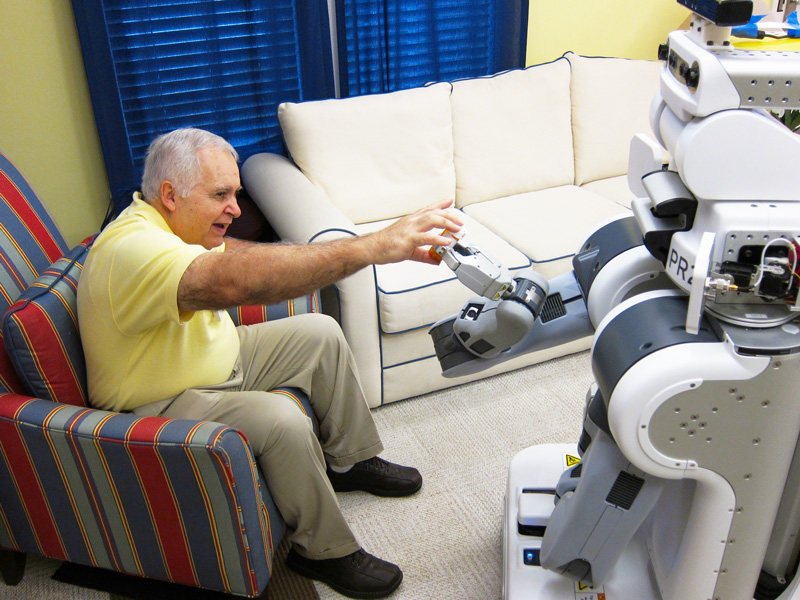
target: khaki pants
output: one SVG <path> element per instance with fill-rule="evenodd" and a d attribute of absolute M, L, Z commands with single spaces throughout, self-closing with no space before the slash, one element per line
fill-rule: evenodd
<path fill-rule="evenodd" d="M 299 553 L 311 559 L 337 558 L 355 552 L 360 546 L 341 513 L 336 497 L 326 474 L 326 461 L 336 466 L 346 466 L 377 455 L 383 447 L 362 391 L 351 352 L 337 323 L 329 317 L 319 314 L 307 314 L 251 326 L 237 327 L 241 343 L 240 356 L 230 380 L 219 385 L 187 390 L 174 398 L 146 405 L 135 410 L 137 414 L 215 421 L 240 429 L 249 440 L 271 493 L 289 529 L 289 538 Z M 319 423 L 319 438 L 314 434 L 311 421 L 289 397 L 264 391 L 278 387 L 297 387 L 307 394 Z"/>

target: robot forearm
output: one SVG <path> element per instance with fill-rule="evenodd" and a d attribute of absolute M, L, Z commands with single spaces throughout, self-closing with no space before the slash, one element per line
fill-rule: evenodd
<path fill-rule="evenodd" d="M 441 322 L 434 325 L 430 333 L 434 336 L 437 353 L 440 357 L 462 348 L 477 358 L 491 359 L 521 341 L 532 327 L 540 312 L 549 291 L 549 284 L 545 277 L 531 270 L 513 275 L 498 262 L 475 246 L 464 242 L 464 230 L 457 233 L 443 232 L 456 241 L 450 246 L 433 246 L 430 255 L 439 258 L 454 272 L 461 283 L 480 295 L 467 303 L 459 315 L 447 320 L 443 328 Z"/>
<path fill-rule="evenodd" d="M 515 276 L 511 292 L 501 299 L 473 298 L 464 308 L 453 324 L 453 334 L 468 351 L 478 357 L 489 359 L 496 357 L 499 353 L 512 347 L 523 339 L 536 321 L 549 291 L 548 281 L 541 275 L 532 271 L 528 271 Z"/>

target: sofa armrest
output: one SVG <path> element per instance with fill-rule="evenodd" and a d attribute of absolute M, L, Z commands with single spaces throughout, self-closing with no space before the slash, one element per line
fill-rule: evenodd
<path fill-rule="evenodd" d="M 326 198 L 323 192 L 313 184 L 290 159 L 276 154 L 262 153 L 251 156 L 244 162 L 241 171 L 243 184 L 252 199 L 262 212 L 280 238 L 286 241 L 303 243 L 328 240 L 355 234 L 353 222 L 348 218 Z"/>
<path fill-rule="evenodd" d="M 322 236 L 331 239 L 352 234 L 353 224 L 324 197 L 291 161 L 280 155 L 262 153 L 250 157 L 242 167 L 242 179 L 250 197 L 282 240 L 303 243 L 311 241 L 322 232 Z M 229 313 L 236 325 L 247 325 L 294 315 L 320 311 L 320 301 L 318 291 L 306 296 L 269 306 L 245 306 L 229 309 Z M 330 234 L 323 233 L 327 228 L 331 229 Z"/>
<path fill-rule="evenodd" d="M 263 212 L 275 231 L 283 240 L 302 243 L 326 241 L 356 235 L 354 223 L 331 203 L 291 160 L 279 155 L 264 153 L 251 156 L 242 167 L 242 180 L 250 196 Z M 362 385 L 371 405 L 380 404 L 381 393 L 380 372 L 373 360 L 379 353 L 376 283 L 373 268 L 366 268 L 336 283 L 334 294 L 326 295 L 322 310 L 338 320 L 354 352 Z"/>
<path fill-rule="evenodd" d="M 154 417 L 142 417 L 56 403 L 15 394 L 5 394 L 0 397 L 0 509 L 0 546 L 20 551 L 37 553 L 53 558 L 242 595 L 256 596 L 267 583 L 271 558 L 271 528 L 283 527 L 282 520 L 266 506 L 260 491 L 260 478 L 247 440 L 235 429 L 216 423 Z"/>
<path fill-rule="evenodd" d="M 281 239 L 292 242 L 319 242 L 356 235 L 354 223 L 331 203 L 291 160 L 276 154 L 254 154 L 242 165 L 242 181 L 248 193 L 264 214 Z M 336 283 L 334 294 L 326 295 L 322 311 L 337 319 L 354 352 L 362 385 L 372 407 L 380 403 L 381 394 L 380 371 L 373 359 L 381 353 L 377 336 L 366 332 L 378 332 L 378 316 L 375 308 L 377 301 L 374 269 L 368 267 Z"/>

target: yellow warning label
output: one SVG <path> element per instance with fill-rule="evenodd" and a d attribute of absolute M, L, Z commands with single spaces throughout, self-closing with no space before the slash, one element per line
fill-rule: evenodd
<path fill-rule="evenodd" d="M 606 600 L 606 594 L 602 585 L 597 588 L 591 587 L 575 581 L 575 600 Z"/>
<path fill-rule="evenodd" d="M 580 457 L 568 454 L 564 455 L 565 464 L 565 468 L 569 468 L 579 463 L 581 459 Z"/>

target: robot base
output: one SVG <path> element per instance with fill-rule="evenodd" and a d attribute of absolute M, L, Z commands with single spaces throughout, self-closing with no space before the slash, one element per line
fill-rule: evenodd
<path fill-rule="evenodd" d="M 542 537 L 519 534 L 518 519 L 520 498 L 524 490 L 554 490 L 562 472 L 580 460 L 574 444 L 547 444 L 527 448 L 516 455 L 511 461 L 505 500 L 504 545 L 504 583 L 503 596 L 505 600 L 661 600 L 648 566 L 647 551 L 641 536 L 637 535 L 628 547 L 608 580 L 595 588 L 590 588 L 541 567 L 526 563 L 536 562 L 536 551 L 541 547 Z"/>
<path fill-rule="evenodd" d="M 590 588 L 534 564 L 538 561 L 538 551 L 541 546 L 542 537 L 521 534 L 519 526 L 520 499 L 525 490 L 554 490 L 562 471 L 579 462 L 575 444 L 547 444 L 530 447 L 520 452 L 511 460 L 505 499 L 503 564 L 504 568 L 503 600 L 663 600 L 650 567 L 648 550 L 641 530 L 634 536 L 606 581 L 594 588 Z M 795 577 L 790 586 L 779 596 L 777 600 L 800 600 L 800 577 Z"/>

